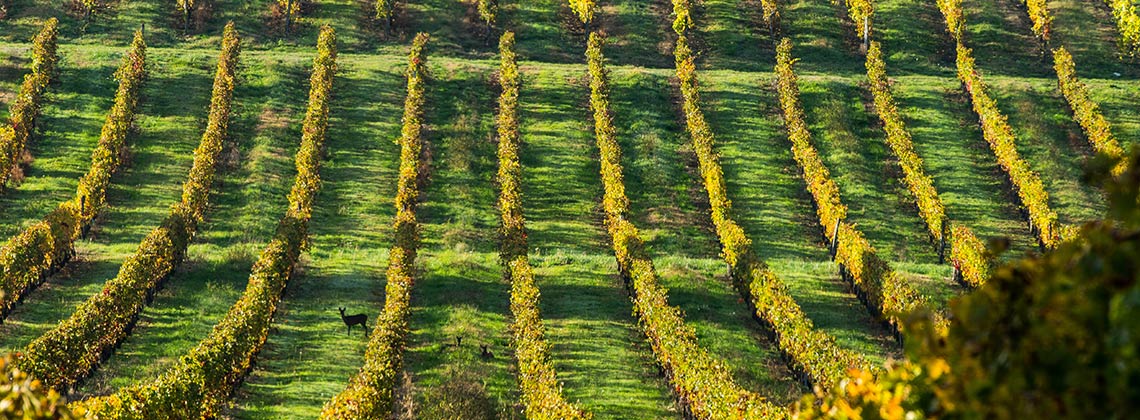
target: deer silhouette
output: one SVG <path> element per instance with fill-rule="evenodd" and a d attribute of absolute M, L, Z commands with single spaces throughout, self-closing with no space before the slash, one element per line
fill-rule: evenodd
<path fill-rule="evenodd" d="M 488 349 L 489 345 L 482 345 L 481 343 L 480 347 L 481 349 L 481 353 L 480 357 L 486 360 L 494 358 L 494 354 Z"/>
<path fill-rule="evenodd" d="M 351 334 L 351 327 L 354 325 L 361 325 L 361 326 L 366 336 L 367 334 L 367 314 L 359 314 L 348 316 L 345 315 L 345 308 L 339 308 L 340 315 L 347 328 L 349 334 Z"/>

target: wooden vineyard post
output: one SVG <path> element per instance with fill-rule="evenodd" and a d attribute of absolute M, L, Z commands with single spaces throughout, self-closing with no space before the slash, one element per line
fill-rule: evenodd
<path fill-rule="evenodd" d="M 286 7 L 286 19 L 285 34 L 287 35 L 291 32 L 292 16 L 292 12 L 293 0 L 287 0 Z"/>
<path fill-rule="evenodd" d="M 838 240 L 838 233 L 841 220 L 837 219 L 834 225 L 832 239 L 831 237 L 830 252 L 833 260 L 834 260 L 837 252 Z"/>
<path fill-rule="evenodd" d="M 945 264 L 945 254 L 947 243 L 947 236 L 949 232 L 948 226 L 945 219 L 943 219 L 942 224 L 942 232 L 940 240 L 939 255 L 939 264 Z"/>
<path fill-rule="evenodd" d="M 866 52 L 869 47 L 869 16 L 864 16 L 863 37 L 863 51 Z"/>

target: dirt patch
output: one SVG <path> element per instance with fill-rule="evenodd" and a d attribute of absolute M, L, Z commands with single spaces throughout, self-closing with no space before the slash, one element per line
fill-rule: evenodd
<path fill-rule="evenodd" d="M 287 111 L 283 110 L 275 110 L 266 106 L 258 116 L 256 130 L 259 131 L 272 130 L 274 129 L 279 130 L 287 128 L 290 121 L 290 117 Z"/>

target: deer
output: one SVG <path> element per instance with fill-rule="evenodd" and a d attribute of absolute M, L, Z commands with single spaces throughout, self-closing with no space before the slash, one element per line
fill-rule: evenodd
<path fill-rule="evenodd" d="M 367 336 L 367 314 L 359 314 L 348 316 L 345 315 L 345 308 L 339 308 L 340 315 L 348 330 L 348 334 L 351 335 L 351 327 L 354 325 L 360 325 Z"/>
<path fill-rule="evenodd" d="M 494 358 L 494 354 L 487 348 L 490 346 L 481 344 L 480 346 L 481 350 L 481 352 L 480 357 L 486 360 Z"/>

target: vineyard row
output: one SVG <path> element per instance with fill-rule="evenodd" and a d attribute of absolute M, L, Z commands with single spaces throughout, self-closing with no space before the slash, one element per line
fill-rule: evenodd
<path fill-rule="evenodd" d="M 993 262 L 981 240 L 965 225 L 950 222 L 944 204 L 938 194 L 932 178 L 925 172 L 923 162 L 914 149 L 912 138 L 901 116 L 891 91 L 880 43 L 870 40 L 869 29 L 863 33 L 868 41 L 865 64 L 869 85 L 875 107 L 883 126 L 886 142 L 897 160 L 903 174 L 902 179 L 915 199 L 916 205 L 941 258 L 945 258 L 946 244 L 950 244 L 951 258 L 957 280 L 971 287 L 979 287 L 991 274 Z M 848 0 L 849 18 L 858 25 L 862 23 L 869 24 L 873 13 L 873 0 Z"/>
<path fill-rule="evenodd" d="M 880 257 L 860 230 L 850 223 L 846 222 L 847 208 L 841 201 L 838 188 L 812 143 L 800 101 L 796 75 L 793 68 L 794 60 L 791 53 L 792 46 L 790 40 L 785 39 L 778 45 L 776 72 L 778 79 L 777 90 L 794 158 L 799 166 L 808 191 L 813 196 L 821 226 L 827 239 L 831 241 L 835 254 L 835 261 L 840 267 L 841 275 L 852 283 L 857 294 L 875 315 L 884 319 L 898 335 L 902 333 L 902 316 L 927 306 L 926 299 Z"/>
<path fill-rule="evenodd" d="M 396 214 L 393 229 L 395 241 L 389 253 L 384 308 L 370 336 L 363 366 L 350 380 L 346 389 L 334 396 L 324 407 L 320 418 L 327 419 L 390 418 L 394 413 L 395 394 L 399 376 L 403 369 L 403 357 L 409 329 L 411 290 L 415 281 L 415 262 L 420 238 L 416 212 L 420 180 L 418 175 L 423 144 L 422 133 L 426 64 L 423 52 L 429 36 L 421 32 L 414 38 L 406 71 L 407 87 L 401 135 L 397 141 L 401 147 L 397 193 L 395 201 Z"/>
<path fill-rule="evenodd" d="M 962 44 L 962 28 L 964 24 L 962 19 L 961 0 L 938 0 L 938 5 L 946 20 L 948 31 L 955 40 L 957 53 L 957 75 L 971 98 L 974 110 L 980 120 L 984 137 L 1010 181 L 1027 213 L 1031 231 L 1037 236 L 1039 243 L 1050 250 L 1060 244 L 1063 238 L 1071 234 L 1072 230 L 1060 226 L 1056 212 L 1051 209 L 1048 203 L 1049 197 L 1039 176 L 1029 168 L 1028 163 L 1020 157 L 1016 147 L 1014 134 L 1005 117 L 998 108 L 996 102 L 987 92 L 988 88 L 976 69 L 972 51 Z"/>
<path fill-rule="evenodd" d="M 130 127 L 133 123 L 141 87 L 146 75 L 145 62 L 146 45 L 140 32 L 136 32 L 130 49 L 115 75 L 119 83 L 112 107 L 103 126 L 98 144 L 92 154 L 92 162 L 87 173 L 79 180 L 76 197 L 62 203 L 45 217 L 8 240 L 0 249 L 0 319 L 7 315 L 15 304 L 53 272 L 63 267 L 74 253 L 74 242 L 88 228 L 90 223 L 103 207 L 110 178 L 120 165 Z"/>
<path fill-rule="evenodd" d="M 499 80 L 502 91 L 499 100 L 498 133 L 498 171 L 501 249 L 500 257 L 511 284 L 511 297 L 510 306 L 514 319 L 510 327 L 518 368 L 517 374 L 527 417 L 531 419 L 583 419 L 592 417 L 568 402 L 562 394 L 551 359 L 550 346 L 545 339 L 545 329 L 538 304 L 540 295 L 529 260 L 522 197 L 522 169 L 519 155 L 521 143 L 519 132 L 518 101 L 520 86 L 520 76 L 514 49 L 515 41 L 514 33 L 506 32 L 501 37 L 499 46 L 501 58 Z"/>
<path fill-rule="evenodd" d="M 42 29 L 32 41 L 32 59 L 29 73 L 25 76 L 19 93 L 9 108 L 9 125 L 0 127 L 0 191 L 4 188 L 16 169 L 19 161 L 27 150 L 28 144 L 42 109 L 42 99 L 49 84 L 55 76 L 58 61 L 57 48 L 58 20 L 52 17 L 46 21 Z"/>
<path fill-rule="evenodd" d="M 230 394 L 250 370 L 253 359 L 267 338 L 274 313 L 287 283 L 308 240 L 308 227 L 314 199 L 320 185 L 321 150 L 328 126 L 328 114 L 336 65 L 335 32 L 327 26 L 321 28 L 312 75 L 308 106 L 303 124 L 301 143 L 295 159 L 297 174 L 288 197 L 288 207 L 268 245 L 261 252 L 251 271 L 246 290 L 205 339 L 155 380 L 125 387 L 108 396 L 88 399 L 71 405 L 76 412 L 102 418 L 137 419 L 176 418 L 215 418 L 224 406 Z"/>
<path fill-rule="evenodd" d="M 608 97 L 608 85 L 600 36 L 596 32 L 591 34 L 587 54 L 591 79 L 591 106 L 594 112 L 595 134 L 600 151 L 601 177 L 604 189 L 603 204 L 606 225 L 621 275 L 630 290 L 635 313 L 657 360 L 681 404 L 689 415 L 699 418 L 779 418 L 785 416 L 784 409 L 765 401 L 760 395 L 746 390 L 734 382 L 725 363 L 700 346 L 693 328 L 686 324 L 681 310 L 668 302 L 667 289 L 660 284 L 657 273 L 637 229 L 629 219 L 629 201 L 625 193 L 624 181 Z"/>
<path fill-rule="evenodd" d="M 795 373 L 807 386 L 817 385 L 829 388 L 839 382 L 850 368 L 870 369 L 871 364 L 860 355 L 839 347 L 834 337 L 815 329 L 813 323 L 791 295 L 787 286 L 752 249 L 751 241 L 733 218 L 723 171 L 714 148 L 715 139 L 700 107 L 700 98 L 693 54 L 684 33 L 680 33 L 675 49 L 676 73 L 679 81 L 686 124 L 698 162 L 700 174 L 709 199 L 712 221 L 722 248 L 722 254 L 729 267 L 734 285 L 756 315 L 774 335 L 779 349 Z"/>
<path fill-rule="evenodd" d="M 93 371 L 130 332 L 138 317 L 155 292 L 181 262 L 207 207 L 208 197 L 228 127 L 235 73 L 241 45 L 232 24 L 226 27 L 223 37 L 223 44 L 216 71 L 207 126 L 200 143 L 194 153 L 194 162 L 184 185 L 181 201 L 175 204 L 160 225 L 145 237 L 135 252 L 122 265 L 118 274 L 77 308 L 71 316 L 29 344 L 24 351 L 20 366 L 52 387 L 59 389 L 69 389 Z"/>

